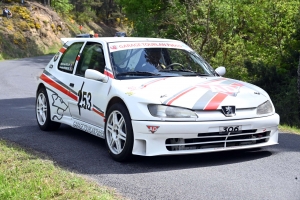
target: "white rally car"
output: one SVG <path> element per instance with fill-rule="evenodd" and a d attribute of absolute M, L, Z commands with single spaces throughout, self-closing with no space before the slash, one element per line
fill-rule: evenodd
<path fill-rule="evenodd" d="M 109 153 L 116 161 L 125 161 L 133 155 L 151 156 L 162 155 L 189 154 L 261 147 L 278 144 L 278 135 L 279 115 L 275 113 L 274 107 L 270 98 L 266 92 L 260 88 L 251 84 L 240 81 L 222 77 L 225 73 L 225 67 L 220 67 L 215 70 L 200 56 L 187 45 L 179 41 L 166 39 L 148 38 L 112 37 L 108 38 L 64 38 L 65 43 L 58 53 L 53 57 L 40 76 L 36 96 L 36 116 L 39 127 L 43 130 L 55 130 L 63 123 L 86 132 L 105 139 Z"/>

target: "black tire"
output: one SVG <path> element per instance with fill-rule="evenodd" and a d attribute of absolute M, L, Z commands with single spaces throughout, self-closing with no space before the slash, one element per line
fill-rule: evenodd
<path fill-rule="evenodd" d="M 47 93 L 45 88 L 40 88 L 37 93 L 36 100 L 36 107 L 35 112 L 36 110 L 36 116 L 37 122 L 41 130 L 46 131 L 52 131 L 56 130 L 60 127 L 61 123 L 51 121 L 50 109 L 48 97 Z"/>
<path fill-rule="evenodd" d="M 111 106 L 108 111 L 105 126 L 105 139 L 107 148 L 110 155 L 113 159 L 119 162 L 129 161 L 132 157 L 133 141 L 133 133 L 130 115 L 127 109 L 123 104 L 118 103 Z M 115 120 L 112 119 L 115 118 Z"/>

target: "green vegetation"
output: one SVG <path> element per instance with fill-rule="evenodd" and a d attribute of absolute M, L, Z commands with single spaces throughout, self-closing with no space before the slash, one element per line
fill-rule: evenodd
<path fill-rule="evenodd" d="M 24 57 L 28 57 L 46 54 L 53 53 L 53 48 L 61 45 L 59 38 L 47 38 L 47 34 L 45 29 L 48 29 L 47 26 L 40 26 L 43 22 L 36 16 L 31 14 L 29 9 L 33 9 L 35 13 L 37 11 L 37 7 L 33 6 L 29 7 L 24 7 L 18 4 L 7 4 L 1 5 L 3 2 L 0 5 L 8 7 L 8 9 L 12 11 L 13 16 L 10 20 L 4 17 L 0 19 L 0 60 L 5 59 L 11 59 Z"/>
<path fill-rule="evenodd" d="M 186 43 L 203 56 L 215 68 L 219 66 L 225 66 L 227 69 L 226 77 L 244 80 L 259 86 L 266 90 L 269 94 L 281 119 L 281 123 L 296 127 L 300 127 L 300 107 L 299 103 L 300 85 L 300 69 L 297 74 L 299 64 L 300 36 L 300 1 L 296 0 L 280 0 L 272 1 L 250 0 L 202 0 L 198 1 L 190 0 L 149 0 L 145 1 L 135 0 L 118 0 L 120 6 L 130 21 L 133 25 L 132 36 L 146 36 L 178 39 Z"/>
<path fill-rule="evenodd" d="M 298 127 L 294 127 L 293 125 L 293 127 L 286 125 L 280 125 L 279 128 L 280 132 L 290 133 L 299 134 L 300 136 L 300 129 Z"/>
<path fill-rule="evenodd" d="M 51 161 L 47 159 L 42 159 L 37 156 L 27 152 L 11 144 L 8 144 L 3 141 L 0 141 L 0 199 L 80 199 L 107 200 L 120 199 L 113 190 L 104 187 L 100 187 L 95 183 L 81 176 L 66 171 L 58 167 Z"/>
<path fill-rule="evenodd" d="M 250 0 L 146 0 L 39 0 L 27 1 L 32 11 L 37 12 L 46 8 L 38 6 L 34 1 L 50 6 L 60 14 L 61 19 L 52 15 L 51 20 L 33 16 L 27 6 L 21 6 L 17 0 L 2 0 L 2 3 L 10 3 L 10 8 L 14 14 L 13 20 L 3 19 L 0 27 L 0 59 L 6 59 L 44 54 L 49 52 L 60 44 L 58 40 L 59 36 L 65 37 L 79 33 L 79 23 L 86 27 L 89 22 L 100 23 L 104 22 L 108 25 L 124 27 L 128 30 L 127 34 L 133 36 L 171 38 L 180 40 L 186 43 L 194 49 L 201 55 L 215 68 L 219 66 L 225 66 L 227 70 L 226 77 L 243 80 L 259 86 L 268 92 L 276 108 L 276 112 L 280 115 L 281 123 L 300 128 L 300 65 L 299 61 L 300 39 L 300 0 L 280 0 L 272 1 Z M 42 42 L 37 42 L 36 38 L 28 36 L 28 32 L 38 32 Z M 49 39 L 49 31 L 57 36 L 57 40 Z M 85 32 L 93 30 L 85 27 Z M 4 30 L 10 34 L 1 34 Z M 64 27 L 60 22 L 64 19 Z M 45 10 L 49 15 L 51 10 Z M 69 32 L 65 36 L 62 32 Z M 51 50 L 46 46 L 52 46 Z"/>

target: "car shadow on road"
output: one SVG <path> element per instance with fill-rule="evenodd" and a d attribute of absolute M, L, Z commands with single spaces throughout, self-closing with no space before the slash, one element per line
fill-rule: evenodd
<path fill-rule="evenodd" d="M 279 145 L 263 148 L 259 150 L 249 151 L 231 151 L 189 155 L 167 156 L 145 157 L 135 155 L 132 161 L 124 163 L 119 163 L 111 159 L 106 149 L 105 142 L 103 139 L 94 136 L 66 125 L 62 125 L 59 130 L 51 132 L 45 132 L 40 130 L 36 122 L 34 108 L 34 98 L 28 98 L 26 99 L 18 99 L 0 100 L 0 107 L 1 111 L 0 120 L 0 139 L 15 143 L 26 149 L 36 151 L 43 154 L 60 166 L 68 170 L 83 174 L 129 174 L 161 171 L 178 170 L 183 169 L 205 167 L 225 165 L 266 158 L 278 153 L 290 151 L 300 152 L 300 135 L 290 134 L 285 133 L 280 135 L 279 140 Z"/>

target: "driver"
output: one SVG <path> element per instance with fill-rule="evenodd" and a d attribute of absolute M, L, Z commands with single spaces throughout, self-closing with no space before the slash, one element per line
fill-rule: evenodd
<path fill-rule="evenodd" d="M 153 71 L 155 71 L 167 68 L 160 62 L 162 54 L 162 53 L 160 48 L 148 48 L 146 49 L 145 50 L 145 54 L 146 62 L 141 66 L 151 65 L 157 69 L 155 70 Z"/>

